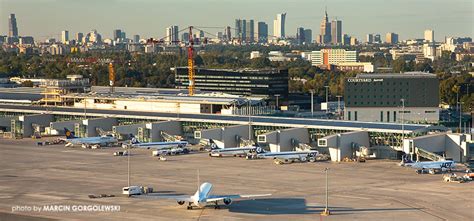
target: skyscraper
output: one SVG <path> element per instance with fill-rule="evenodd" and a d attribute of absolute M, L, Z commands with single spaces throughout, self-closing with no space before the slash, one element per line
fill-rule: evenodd
<path fill-rule="evenodd" d="M 140 36 L 138 35 L 134 35 L 133 38 L 133 43 L 139 43 L 140 39 Z"/>
<path fill-rule="evenodd" d="M 117 41 L 117 39 L 121 38 L 122 34 L 121 35 L 121 30 L 119 29 L 117 29 L 113 31 L 113 40 L 116 41 Z"/>
<path fill-rule="evenodd" d="M 9 31 L 8 36 L 11 37 L 18 37 L 18 30 L 17 23 L 16 19 L 15 14 L 10 14 L 9 19 Z"/>
<path fill-rule="evenodd" d="M 225 36 L 227 41 L 228 41 L 232 40 L 231 29 L 230 25 L 229 27 L 228 25 L 225 30 Z"/>
<path fill-rule="evenodd" d="M 398 34 L 394 33 L 388 33 L 386 34 L 386 38 L 385 42 L 390 44 L 394 44 L 398 43 Z"/>
<path fill-rule="evenodd" d="M 366 38 L 366 42 L 370 44 L 374 42 L 374 38 L 373 34 L 367 34 Z"/>
<path fill-rule="evenodd" d="M 274 21 L 274 36 L 278 38 L 285 38 L 285 27 L 286 13 L 280 13 L 282 14 L 277 14 L 277 18 Z"/>
<path fill-rule="evenodd" d="M 297 27 L 296 37 L 298 45 L 299 44 L 303 44 L 305 42 L 305 38 L 304 29 L 303 27 L 299 27 L 298 29 Z"/>
<path fill-rule="evenodd" d="M 247 39 L 245 40 L 250 43 L 255 41 L 255 27 L 253 19 L 250 19 L 247 23 L 245 28 L 247 29 L 245 30 Z"/>
<path fill-rule="evenodd" d="M 433 43 L 434 41 L 434 31 L 429 29 L 427 30 L 425 30 L 424 33 L 424 40 L 427 42 Z"/>
<path fill-rule="evenodd" d="M 257 38 L 258 43 L 267 43 L 268 41 L 268 24 L 267 24 L 264 22 L 258 22 L 257 26 L 257 34 L 258 40 Z"/>
<path fill-rule="evenodd" d="M 377 43 L 382 43 L 381 39 L 381 35 L 379 34 L 375 34 L 374 37 L 374 42 Z"/>
<path fill-rule="evenodd" d="M 64 42 L 64 44 L 68 42 L 69 40 L 69 31 L 65 30 L 63 32 L 62 30 L 61 36 L 61 40 L 63 44 Z"/>
<path fill-rule="evenodd" d="M 167 28 L 166 29 L 166 34 L 165 41 L 169 44 L 176 44 L 179 39 L 178 40 L 178 35 L 179 29 L 178 31 L 178 26 L 171 26 Z"/>
<path fill-rule="evenodd" d="M 325 17 L 323 17 L 323 18 L 320 25 L 320 30 L 319 43 L 324 44 L 330 43 L 331 39 L 331 25 L 329 22 L 327 11 L 326 9 L 325 11 Z"/>
<path fill-rule="evenodd" d="M 248 21 L 247 20 L 246 27 L 246 42 L 251 43 L 255 41 L 254 28 L 254 20 L 252 19 Z"/>
<path fill-rule="evenodd" d="M 312 30 L 310 29 L 306 29 L 304 30 L 305 42 L 307 44 L 311 44 L 313 43 Z"/>
<path fill-rule="evenodd" d="M 342 43 L 342 21 L 336 19 L 331 22 L 331 38 L 333 39 L 330 41 L 334 44 L 338 44 Z"/>
<path fill-rule="evenodd" d="M 181 41 L 183 42 L 187 42 L 185 43 L 189 42 L 189 33 L 187 32 L 183 32 L 185 33 L 182 33 L 181 37 Z"/>
<path fill-rule="evenodd" d="M 76 34 L 76 39 L 77 43 L 82 42 L 83 42 L 83 37 L 84 37 L 83 33 L 79 32 L 77 33 Z"/>
<path fill-rule="evenodd" d="M 242 42 L 245 42 L 247 39 L 247 23 L 245 19 L 236 19 L 235 22 L 235 27 L 236 31 L 235 36 L 237 38 Z"/>

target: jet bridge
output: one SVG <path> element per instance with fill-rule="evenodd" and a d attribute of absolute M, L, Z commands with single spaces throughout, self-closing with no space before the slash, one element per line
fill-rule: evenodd
<path fill-rule="evenodd" d="M 254 133 L 253 128 L 248 125 L 238 125 L 234 126 L 222 127 L 198 131 L 195 131 L 195 139 L 213 139 L 219 146 L 223 146 L 224 148 L 235 147 L 251 143 L 254 135 L 252 134 Z"/>
<path fill-rule="evenodd" d="M 310 145 L 304 145 L 309 142 L 309 133 L 307 128 L 291 128 L 289 129 L 280 130 L 269 132 L 264 134 L 258 135 L 258 140 L 257 138 L 258 143 L 266 143 L 269 147 L 271 152 L 293 151 L 299 148 L 306 148 Z"/>

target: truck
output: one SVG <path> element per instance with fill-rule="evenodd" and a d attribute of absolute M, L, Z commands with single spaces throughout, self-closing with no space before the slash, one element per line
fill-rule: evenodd
<path fill-rule="evenodd" d="M 127 186 L 122 188 L 122 194 L 125 195 L 129 196 L 134 195 L 140 195 L 154 192 L 152 187 L 140 186 Z"/>

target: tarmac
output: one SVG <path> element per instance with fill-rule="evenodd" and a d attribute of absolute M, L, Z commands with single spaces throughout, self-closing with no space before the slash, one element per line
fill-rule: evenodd
<path fill-rule="evenodd" d="M 397 166 L 398 161 L 380 160 L 370 160 L 365 163 L 338 163 L 324 162 L 277 165 L 271 160 L 248 160 L 238 157 L 210 158 L 206 152 L 167 157 L 167 162 L 151 156 L 151 150 L 133 150 L 130 159 L 131 185 L 152 186 L 157 194 L 162 196 L 184 194 L 193 195 L 197 188 L 197 170 L 199 170 L 201 182 L 210 182 L 214 185 L 212 194 L 273 194 L 268 197 L 236 200 L 229 206 L 223 206 L 217 210 L 212 206 L 200 209 L 187 210 L 185 205 L 180 206 L 174 200 L 160 199 L 143 199 L 131 198 L 121 195 L 121 188 L 127 185 L 127 157 L 115 157 L 112 152 L 124 150 L 122 148 L 96 149 L 70 148 L 63 145 L 39 146 L 35 145 L 38 140 L 27 139 L 17 140 L 0 139 L 0 220 L 197 220 L 400 220 L 474 220 L 474 182 L 462 183 L 446 183 L 442 181 L 442 175 L 416 174 L 414 169 Z M 328 179 L 330 216 L 320 216 L 325 207 L 325 168 L 329 168 Z M 91 199 L 90 194 L 95 195 L 106 194 L 116 196 Z M 115 210 L 104 210 L 105 206 Z"/>

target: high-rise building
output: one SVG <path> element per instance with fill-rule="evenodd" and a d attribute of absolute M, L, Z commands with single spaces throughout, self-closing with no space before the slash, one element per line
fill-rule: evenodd
<path fill-rule="evenodd" d="M 341 44 L 342 42 L 342 21 L 336 19 L 331 22 L 331 38 L 332 38 L 331 42 L 334 44 Z"/>
<path fill-rule="evenodd" d="M 424 31 L 424 39 L 426 42 L 430 42 L 433 43 L 434 41 L 434 30 L 428 30 L 430 29 Z"/>
<path fill-rule="evenodd" d="M 178 31 L 178 26 L 171 26 L 167 28 L 166 29 L 166 34 L 165 41 L 169 44 L 175 44 L 179 41 L 178 36 L 179 29 Z"/>
<path fill-rule="evenodd" d="M 370 44 L 374 42 L 374 35 L 372 34 L 367 34 L 366 38 L 366 42 Z"/>
<path fill-rule="evenodd" d="M 305 29 L 304 32 L 305 43 L 307 44 L 311 44 L 313 43 L 312 30 L 310 29 Z"/>
<path fill-rule="evenodd" d="M 345 45 L 350 45 L 351 36 L 350 36 L 346 34 L 345 35 L 344 33 L 343 38 L 342 44 Z"/>
<path fill-rule="evenodd" d="M 255 41 L 255 37 L 254 32 L 255 34 L 254 27 L 254 21 L 253 19 L 249 19 L 251 20 L 247 21 L 246 26 L 246 42 L 250 43 Z"/>
<path fill-rule="evenodd" d="M 331 39 L 331 25 L 329 22 L 327 11 L 326 9 L 325 12 L 325 18 L 324 16 L 320 24 L 320 35 L 318 41 L 319 43 L 324 44 L 330 43 Z"/>
<path fill-rule="evenodd" d="M 69 40 L 69 31 L 65 30 L 61 32 L 61 42 L 64 44 L 68 42 Z"/>
<path fill-rule="evenodd" d="M 274 21 L 274 33 L 273 35 L 277 38 L 285 38 L 285 27 L 286 13 L 280 13 L 282 14 L 277 14 L 277 18 Z"/>
<path fill-rule="evenodd" d="M 394 44 L 398 43 L 398 34 L 394 33 L 388 33 L 386 34 L 386 38 L 385 42 L 390 44 Z"/>
<path fill-rule="evenodd" d="M 241 39 L 242 35 L 242 30 L 241 19 L 236 19 L 235 22 L 235 37 Z"/>
<path fill-rule="evenodd" d="M 140 36 L 138 35 L 134 35 L 133 38 L 133 43 L 139 43 L 140 39 Z"/>
<path fill-rule="evenodd" d="M 76 39 L 77 43 L 83 42 L 83 37 L 84 37 L 83 33 L 79 32 L 77 33 L 76 34 Z"/>
<path fill-rule="evenodd" d="M 123 41 L 124 40 L 126 39 L 126 33 L 122 31 L 120 37 Z"/>
<path fill-rule="evenodd" d="M 216 33 L 216 35 L 219 40 L 223 40 L 223 32 L 220 31 Z"/>
<path fill-rule="evenodd" d="M 351 36 L 350 41 L 350 45 L 353 46 L 357 45 L 358 43 L 358 41 L 356 37 Z"/>
<path fill-rule="evenodd" d="M 15 14 L 10 14 L 9 19 L 9 31 L 8 36 L 11 37 L 18 37 L 18 30 L 17 23 L 16 19 Z"/>
<path fill-rule="evenodd" d="M 120 38 L 121 38 L 122 34 L 121 35 L 121 30 L 119 29 L 117 29 L 113 31 L 113 40 L 116 41 Z"/>
<path fill-rule="evenodd" d="M 299 44 L 303 44 L 305 41 L 305 36 L 304 29 L 303 27 L 299 27 L 298 29 L 297 27 L 296 37 L 298 45 Z"/>
<path fill-rule="evenodd" d="M 258 22 L 257 26 L 257 31 L 258 43 L 267 43 L 268 41 L 268 24 L 264 22 Z"/>
<path fill-rule="evenodd" d="M 232 38 L 231 31 L 231 27 L 229 26 L 227 26 L 225 30 L 225 36 L 227 41 L 230 41 Z"/>
<path fill-rule="evenodd" d="M 382 43 L 381 39 L 381 35 L 379 34 L 375 34 L 374 37 L 374 42 L 377 43 Z"/>
<path fill-rule="evenodd" d="M 184 42 L 189 42 L 189 33 L 188 32 L 184 32 L 181 36 L 181 41 Z"/>

